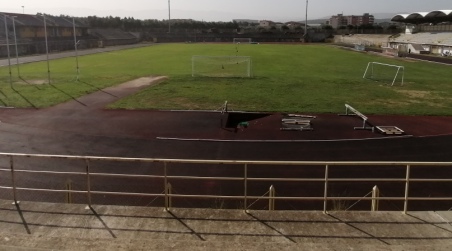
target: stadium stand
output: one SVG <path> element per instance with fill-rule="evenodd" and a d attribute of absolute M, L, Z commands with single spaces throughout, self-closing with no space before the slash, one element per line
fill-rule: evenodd
<path fill-rule="evenodd" d="M 138 43 L 139 39 L 139 38 L 132 34 L 133 33 L 122 31 L 123 30 L 111 29 L 91 29 L 87 32 L 92 35 L 98 37 L 101 41 L 102 39 L 103 46 L 123 45 L 128 44 L 133 44 Z"/>
<path fill-rule="evenodd" d="M 435 32 L 421 32 L 423 33 L 409 34 L 400 34 L 400 36 L 396 38 L 392 39 L 393 42 L 406 43 L 429 44 L 437 44 L 452 45 L 452 32 L 443 32 L 439 33 Z"/>
<path fill-rule="evenodd" d="M 11 31 L 16 30 L 18 49 L 19 55 L 42 54 L 46 52 L 46 48 L 44 24 L 44 18 L 45 18 L 47 30 L 47 47 L 50 52 L 65 51 L 74 49 L 74 28 L 76 33 L 77 39 L 80 41 L 78 49 L 82 49 L 108 46 L 133 44 L 139 42 L 139 37 L 131 33 L 119 30 L 107 29 L 95 29 L 89 30 L 89 25 L 80 20 L 65 16 L 54 16 L 38 14 L 34 15 L 0 12 L 0 57 L 7 57 L 5 22 L 5 18 L 7 21 L 7 25 L 9 31 L 8 38 L 10 45 L 10 50 L 15 50 L 11 44 L 15 44 L 15 34 Z M 10 54 L 15 54 L 15 51 L 11 51 Z"/>
<path fill-rule="evenodd" d="M 101 39 L 103 46 L 107 46 L 122 45 L 138 43 L 139 42 L 139 38 L 133 34 L 129 32 L 125 32 L 121 30 L 115 29 L 91 29 L 87 32 L 92 35 L 98 37 Z"/>
<path fill-rule="evenodd" d="M 448 60 L 449 57 L 452 57 L 452 10 L 440 10 L 429 12 L 420 12 L 408 14 L 400 14 L 393 17 L 390 21 L 402 23 L 406 25 L 406 32 L 393 35 L 367 35 L 361 34 L 339 35 L 335 36 L 334 42 L 351 47 L 354 45 L 364 45 L 366 51 L 374 51 L 378 49 L 374 47 L 382 47 L 378 52 L 382 52 L 389 55 L 401 56 L 409 54 L 413 55 L 426 54 L 441 55 L 445 57 L 444 60 Z"/>
<path fill-rule="evenodd" d="M 77 40 L 80 40 L 79 49 L 97 47 L 97 38 L 87 35 L 88 26 L 80 20 L 65 16 L 53 16 L 45 15 L 45 18 L 47 30 L 44 29 L 44 17 L 42 14 L 32 15 L 17 13 L 12 13 L 0 12 L 0 57 L 7 57 L 7 51 L 5 31 L 5 26 L 8 26 L 8 38 L 10 46 L 10 54 L 15 54 L 15 39 L 17 38 L 18 55 L 42 54 L 46 52 L 46 47 L 45 36 L 47 32 L 47 47 L 50 52 L 70 50 L 74 50 L 74 28 L 77 36 Z M 15 29 L 16 34 L 13 33 Z M 5 24 L 5 19 L 7 23 Z"/>
<path fill-rule="evenodd" d="M 396 49 L 399 48 L 408 48 L 408 53 L 421 54 L 428 53 L 446 56 L 450 54 L 452 43 L 452 10 L 435 10 L 437 11 L 425 12 L 417 12 L 409 14 L 399 14 L 393 17 L 390 21 L 407 24 L 407 28 L 405 34 L 400 34 L 391 38 L 389 42 L 389 47 Z"/>
<path fill-rule="evenodd" d="M 356 34 L 352 35 L 341 35 L 335 36 L 335 43 L 355 44 L 359 44 L 367 46 L 374 46 L 378 47 L 387 45 L 390 35 L 384 34 Z"/>

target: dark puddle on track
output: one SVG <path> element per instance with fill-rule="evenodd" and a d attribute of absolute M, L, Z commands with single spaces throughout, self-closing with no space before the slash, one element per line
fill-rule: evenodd
<path fill-rule="evenodd" d="M 266 117 L 272 115 L 269 113 L 247 112 L 229 112 L 226 124 L 226 128 L 236 128 L 239 124 L 248 122 Z"/>

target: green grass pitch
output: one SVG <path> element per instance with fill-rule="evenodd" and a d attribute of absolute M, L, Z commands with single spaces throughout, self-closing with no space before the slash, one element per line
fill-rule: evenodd
<path fill-rule="evenodd" d="M 9 83 L 8 67 L 0 67 L 0 105 L 19 107 L 46 107 L 142 76 L 157 75 L 169 76 L 169 80 L 112 104 L 109 108 L 134 109 L 190 109 L 213 110 L 218 108 L 227 100 L 232 109 L 247 111 L 318 113 L 342 113 L 346 102 L 366 114 L 444 115 L 452 115 L 452 66 L 395 58 L 382 57 L 377 55 L 350 51 L 328 45 L 232 44 L 196 44 L 166 44 L 79 57 L 80 73 L 80 82 L 75 81 L 75 57 L 50 61 L 51 85 L 47 84 L 47 62 L 20 65 L 20 69 L 22 80 L 18 79 L 15 65 L 12 69 L 13 85 Z M 225 55 L 252 56 L 253 78 L 195 78 L 191 76 L 191 59 L 192 55 L 220 56 Z M 369 61 L 405 66 L 405 84 L 390 86 L 391 81 L 377 82 L 361 78 Z"/>

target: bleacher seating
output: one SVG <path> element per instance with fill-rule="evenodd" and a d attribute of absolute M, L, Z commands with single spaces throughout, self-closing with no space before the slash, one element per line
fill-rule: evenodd
<path fill-rule="evenodd" d="M 370 34 L 354 34 L 352 35 L 341 35 L 335 36 L 335 42 L 350 44 L 360 44 L 368 46 L 386 46 L 388 42 L 390 35 L 374 34 L 376 35 Z"/>
<path fill-rule="evenodd" d="M 443 32 L 439 33 L 433 32 L 421 32 L 423 33 L 409 34 L 402 34 L 396 38 L 392 39 L 391 38 L 391 42 L 407 43 L 426 44 L 448 45 L 452 45 L 452 32 Z"/>
<path fill-rule="evenodd" d="M 138 39 L 134 35 L 128 32 L 125 32 L 121 30 L 113 29 L 92 29 L 90 30 L 91 34 L 99 36 L 104 39 L 108 40 L 125 39 Z"/>
<path fill-rule="evenodd" d="M 90 29 L 89 32 L 92 35 L 97 37 L 103 41 L 103 45 L 106 46 L 121 45 L 137 43 L 140 39 L 131 33 L 116 29 Z"/>

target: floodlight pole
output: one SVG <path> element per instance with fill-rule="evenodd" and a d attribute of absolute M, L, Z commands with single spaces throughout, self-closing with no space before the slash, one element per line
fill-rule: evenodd
<path fill-rule="evenodd" d="M 306 39 L 307 33 L 307 29 L 308 13 L 308 0 L 306 0 L 306 9 L 305 24 L 305 32 L 303 37 Z"/>
<path fill-rule="evenodd" d="M 4 15 L 5 28 L 6 40 L 7 46 L 8 62 L 9 70 L 10 82 L 11 87 L 12 85 L 12 80 L 11 65 L 10 58 L 9 41 L 9 37 L 7 23 L 7 15 Z"/>
<path fill-rule="evenodd" d="M 21 6 L 23 10 L 23 15 L 24 13 L 24 6 Z"/>
<path fill-rule="evenodd" d="M 78 46 L 76 32 L 75 23 L 75 19 L 73 16 L 73 25 L 74 39 L 74 43 L 76 59 L 76 81 L 79 81 L 79 71 L 78 54 L 78 48 L 77 48 Z"/>
<path fill-rule="evenodd" d="M 43 14 L 44 24 L 45 37 L 46 53 L 47 64 L 48 76 L 48 82 L 50 85 L 50 69 L 49 60 L 48 43 L 47 36 L 46 19 L 45 14 Z"/>
<path fill-rule="evenodd" d="M 168 33 L 172 32 L 171 31 L 171 11 L 170 0 L 168 0 L 168 13 L 169 17 L 168 22 Z"/>
<path fill-rule="evenodd" d="M 17 60 L 16 64 L 17 68 L 18 76 L 20 79 L 20 71 L 19 64 L 18 49 L 17 38 L 15 24 L 15 17 L 17 16 L 12 16 L 13 23 L 13 27 L 15 43 L 16 57 L 16 62 Z"/>

